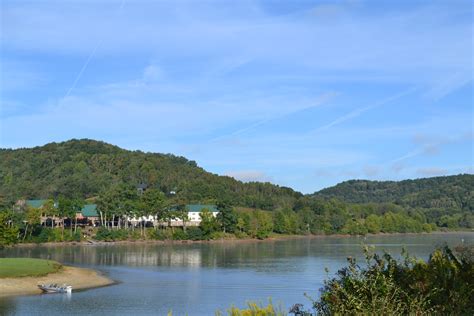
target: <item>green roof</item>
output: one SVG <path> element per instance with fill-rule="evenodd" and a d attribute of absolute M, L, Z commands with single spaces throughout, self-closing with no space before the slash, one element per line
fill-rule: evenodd
<path fill-rule="evenodd" d="M 26 200 L 26 205 L 33 208 L 39 208 L 43 206 L 48 200 L 41 200 L 38 199 L 34 200 Z"/>
<path fill-rule="evenodd" d="M 81 212 L 84 217 L 98 217 L 97 206 L 96 204 L 87 204 L 82 208 Z"/>
<path fill-rule="evenodd" d="M 204 210 L 205 209 L 209 210 L 211 212 L 218 212 L 216 205 L 211 205 L 193 204 L 188 204 L 190 205 L 186 205 L 186 210 L 187 208 L 188 212 L 200 212 Z"/>

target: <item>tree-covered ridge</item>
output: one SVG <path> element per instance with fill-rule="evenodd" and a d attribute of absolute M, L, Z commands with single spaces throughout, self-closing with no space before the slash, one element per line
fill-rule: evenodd
<path fill-rule="evenodd" d="M 421 179 L 398 181 L 400 182 L 389 181 L 350 180 L 329 188 L 324 189 L 314 194 L 315 197 L 335 198 L 350 203 L 394 203 L 398 205 L 416 208 L 435 208 L 458 211 L 474 211 L 474 175 L 466 174 L 461 175 L 426 178 Z"/>
<path fill-rule="evenodd" d="M 19 149 L 0 149 L 0 197 L 9 203 L 21 198 L 50 198 L 57 195 L 70 197 L 91 198 L 118 185 L 136 186 L 143 182 L 149 187 L 158 189 L 166 193 L 176 191 L 175 199 L 190 202 L 207 202 L 212 203 L 220 199 L 228 200 L 233 204 L 270 210 L 282 207 L 293 207 L 296 200 L 301 194 L 291 189 L 267 183 L 243 183 L 230 177 L 220 176 L 207 172 L 195 163 L 184 158 L 168 154 L 149 153 L 125 150 L 103 142 L 86 139 L 56 143 L 52 143 L 39 147 Z"/>

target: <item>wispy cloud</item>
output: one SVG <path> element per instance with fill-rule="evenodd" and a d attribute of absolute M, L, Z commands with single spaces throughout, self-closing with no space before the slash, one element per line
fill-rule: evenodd
<path fill-rule="evenodd" d="M 338 94 L 333 92 L 329 92 L 323 94 L 313 101 L 312 105 L 300 108 L 283 113 L 270 118 L 264 119 L 230 133 L 219 136 L 210 140 L 212 142 L 218 141 L 224 138 L 236 136 L 257 128 L 273 121 L 280 120 L 291 115 L 301 112 L 316 108 L 328 102 Z"/>
<path fill-rule="evenodd" d="M 418 90 L 418 88 L 411 88 L 409 89 L 391 96 L 373 104 L 364 107 L 360 107 L 336 119 L 329 123 L 311 131 L 311 133 L 315 134 L 329 129 L 335 126 L 357 117 L 368 111 L 384 105 L 394 101 L 412 93 Z"/>
<path fill-rule="evenodd" d="M 428 137 L 424 135 L 415 135 L 414 141 L 419 147 L 395 159 L 391 160 L 388 164 L 396 164 L 408 159 L 413 158 L 420 155 L 434 155 L 438 154 L 443 146 L 460 142 L 469 141 L 473 141 L 473 135 L 472 131 L 467 131 L 459 135 L 453 136 L 433 137 Z"/>

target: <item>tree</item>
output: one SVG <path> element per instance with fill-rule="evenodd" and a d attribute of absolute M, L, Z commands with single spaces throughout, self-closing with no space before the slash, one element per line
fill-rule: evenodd
<path fill-rule="evenodd" d="M 252 214 L 250 220 L 250 232 L 253 237 L 257 237 L 259 239 L 264 239 L 268 237 L 271 233 L 273 229 L 273 222 L 271 214 L 268 212 L 256 210 Z"/>
<path fill-rule="evenodd" d="M 37 208 L 29 207 L 27 207 L 25 213 L 25 217 L 26 225 L 24 233 L 23 240 L 24 241 L 26 237 L 28 232 L 28 229 L 31 225 L 30 236 L 32 234 L 34 226 L 39 225 L 40 225 L 41 221 L 41 210 Z"/>
<path fill-rule="evenodd" d="M 164 220 L 167 204 L 166 197 L 163 192 L 159 190 L 154 188 L 150 188 L 143 193 L 140 198 L 141 201 L 145 210 L 146 215 L 150 215 L 154 216 L 157 222 L 160 222 Z"/>
<path fill-rule="evenodd" d="M 64 196 L 61 196 L 58 201 L 58 204 L 57 209 L 59 217 L 62 223 L 62 236 L 64 239 L 64 234 L 65 218 L 69 218 L 71 223 L 73 218 L 75 219 L 76 217 L 76 212 L 81 210 L 77 210 L 74 206 L 73 200 L 65 198 Z M 71 233 L 72 231 L 72 224 L 71 226 Z"/>
<path fill-rule="evenodd" d="M 365 223 L 369 233 L 375 234 L 380 232 L 381 228 L 381 219 L 379 216 L 372 214 L 366 218 Z"/>
<path fill-rule="evenodd" d="M 53 200 L 51 199 L 49 200 L 48 200 L 42 205 L 41 209 L 44 214 L 49 218 L 50 218 L 51 224 L 51 228 L 54 228 L 55 221 L 54 217 L 55 218 L 58 212 L 57 207 L 57 206 Z"/>
<path fill-rule="evenodd" d="M 229 204 L 228 202 L 220 202 L 217 206 L 219 212 L 217 215 L 217 219 L 220 225 L 220 226 L 224 233 L 232 233 L 235 231 L 238 219 L 237 220 L 237 215 L 234 210 Z"/>
<path fill-rule="evenodd" d="M 186 231 L 186 223 L 189 219 L 188 214 L 188 212 L 185 206 L 186 205 L 181 204 L 177 206 L 174 212 L 176 218 L 180 219 L 182 221 L 183 225 L 183 230 Z"/>
<path fill-rule="evenodd" d="M 218 229 L 219 225 L 216 219 L 211 212 L 207 209 L 203 209 L 200 213 L 201 220 L 200 225 L 201 228 L 203 232 L 203 235 L 207 238 L 209 238 L 213 232 L 214 232 Z"/>
<path fill-rule="evenodd" d="M 18 240 L 19 231 L 17 226 L 12 223 L 13 212 L 3 210 L 5 211 L 0 211 L 0 248 L 4 246 L 10 245 L 16 243 Z"/>

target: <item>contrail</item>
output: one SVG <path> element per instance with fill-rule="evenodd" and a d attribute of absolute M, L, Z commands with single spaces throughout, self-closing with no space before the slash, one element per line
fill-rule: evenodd
<path fill-rule="evenodd" d="M 76 86 L 82 75 L 88 66 L 91 60 L 95 54 L 98 48 L 102 45 L 103 41 L 103 39 L 101 39 L 96 45 L 92 51 L 83 65 L 80 71 L 76 77 L 73 83 L 63 98 L 64 99 L 68 97 L 72 91 Z M 125 4 L 125 0 L 122 0 L 121 4 L 118 11 L 118 15 L 123 9 Z"/>
<path fill-rule="evenodd" d="M 102 44 L 103 40 L 101 40 L 94 48 L 92 52 L 91 52 L 83 66 L 77 76 L 73 83 L 65 95 L 64 98 L 68 97 L 73 89 L 75 88 L 82 75 L 87 67 L 92 58 L 100 45 Z"/>
<path fill-rule="evenodd" d="M 365 107 L 361 107 L 350 112 L 344 115 L 325 125 L 313 130 L 308 133 L 313 134 L 326 130 L 334 126 L 342 123 L 348 120 L 359 116 L 363 113 L 391 102 L 415 91 L 420 89 L 415 87 L 416 88 L 411 88 L 402 92 L 389 97 L 380 101 L 376 103 Z"/>
<path fill-rule="evenodd" d="M 222 139 L 227 137 L 236 136 L 263 125 L 269 122 L 283 118 L 290 115 L 294 114 L 313 108 L 317 107 L 326 102 L 330 99 L 334 97 L 337 93 L 330 92 L 332 93 L 327 93 L 322 95 L 320 100 L 317 101 L 316 104 L 300 109 L 282 114 L 275 117 L 270 118 L 262 120 L 243 128 L 233 132 L 225 135 L 219 136 L 210 140 L 209 142 L 214 142 Z"/>

